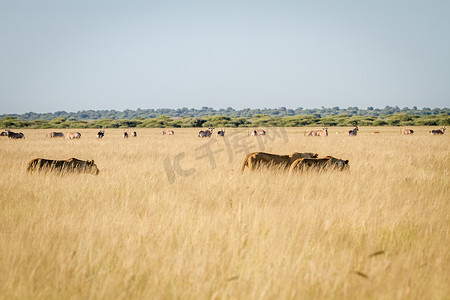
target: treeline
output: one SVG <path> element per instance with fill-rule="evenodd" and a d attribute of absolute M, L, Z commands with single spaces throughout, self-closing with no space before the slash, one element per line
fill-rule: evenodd
<path fill-rule="evenodd" d="M 280 107 L 275 109 L 248 109 L 236 110 L 230 107 L 223 109 L 214 109 L 210 107 L 204 107 L 200 109 L 189 108 L 171 109 L 144 109 L 117 111 L 115 110 L 86 110 L 75 112 L 58 111 L 53 113 L 33 113 L 0 115 L 0 118 L 7 116 L 13 117 L 23 121 L 46 120 L 50 121 L 59 118 L 63 118 L 69 120 L 85 120 L 87 121 L 109 119 L 113 120 L 136 119 L 151 119 L 165 116 L 173 118 L 204 118 L 212 116 L 225 116 L 233 118 L 252 118 L 258 115 L 267 115 L 271 117 L 316 116 L 320 118 L 332 116 L 347 115 L 351 117 L 356 116 L 381 117 L 402 113 L 407 115 L 426 116 L 446 114 L 450 114 L 450 109 L 446 108 L 435 108 L 431 109 L 427 107 L 420 109 L 414 106 L 411 108 L 405 107 L 403 108 L 387 106 L 383 109 L 370 107 L 363 109 L 356 107 L 341 108 L 336 106 L 331 108 L 326 108 L 304 109 L 301 107 L 294 109 L 288 109 L 284 107 Z"/>
<path fill-rule="evenodd" d="M 352 126 L 356 125 L 363 126 L 450 126 L 450 117 L 449 113 L 442 113 L 438 115 L 414 115 L 402 113 L 383 116 L 371 116 L 342 114 L 329 116 L 322 116 L 318 114 L 294 116 L 277 117 L 264 114 L 255 115 L 251 118 L 222 116 L 188 117 L 177 117 L 161 116 L 146 119 L 138 117 L 131 119 L 124 119 L 78 120 L 74 118 L 63 118 L 59 117 L 51 120 L 37 120 L 29 121 L 7 116 L 0 120 L 0 128 L 28 128 L 33 129 L 62 128 L 131 128 L 135 127 L 144 128 L 178 128 L 201 127 L 299 127 L 308 126 L 312 127 L 333 126 Z"/>

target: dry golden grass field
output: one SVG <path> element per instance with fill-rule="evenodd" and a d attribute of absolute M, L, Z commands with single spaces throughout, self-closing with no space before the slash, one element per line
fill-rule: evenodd
<path fill-rule="evenodd" d="M 401 136 L 399 127 L 361 128 L 356 138 L 344 135 L 347 128 L 329 128 L 329 137 L 306 137 L 303 133 L 311 128 L 267 129 L 267 137 L 248 137 L 246 129 L 226 129 L 226 138 L 197 138 L 198 129 L 175 129 L 175 136 L 161 136 L 162 129 L 136 129 L 138 138 L 122 139 L 122 130 L 107 129 L 104 139 L 95 139 L 96 130 L 87 129 L 55 131 L 81 131 L 81 140 L 49 139 L 44 136 L 53 130 L 21 130 L 26 136 L 25 140 L 0 139 L 0 299 L 11 299 L 450 299 L 450 181 L 450 135 L 430 136 L 426 127 L 416 128 L 413 136 Z M 246 153 L 261 150 L 272 153 L 315 152 L 322 156 L 329 155 L 350 160 L 350 170 L 343 172 L 307 172 L 291 175 L 280 170 L 240 171 L 240 165 Z M 27 162 L 36 157 L 55 159 L 75 158 L 94 160 L 100 170 L 100 175 L 26 173 Z"/>

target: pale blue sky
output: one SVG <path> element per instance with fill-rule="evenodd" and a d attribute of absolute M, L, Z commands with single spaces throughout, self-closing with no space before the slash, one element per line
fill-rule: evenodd
<path fill-rule="evenodd" d="M 0 0 L 0 113 L 75 111 L 87 109 L 114 109 L 203 107 L 226 108 L 302 107 L 306 108 L 339 106 L 378 107 L 391 106 L 450 107 L 450 1 L 282 1 L 118 1 L 42 0 L 38 1 Z"/>

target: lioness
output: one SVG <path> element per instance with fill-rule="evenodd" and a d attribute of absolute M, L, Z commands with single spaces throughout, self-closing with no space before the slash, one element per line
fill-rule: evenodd
<path fill-rule="evenodd" d="M 303 158 L 295 160 L 291 165 L 289 171 L 290 173 L 294 172 L 298 170 L 306 170 L 313 169 L 318 170 L 331 169 L 335 169 L 341 171 L 349 167 L 348 160 L 343 160 L 335 158 L 331 156 L 327 156 L 323 158 Z"/>
<path fill-rule="evenodd" d="M 94 160 L 88 161 L 79 160 L 75 158 L 71 158 L 66 160 L 52 160 L 37 158 L 30 161 L 27 166 L 27 171 L 31 172 L 36 171 L 45 171 L 49 172 L 53 171 L 58 172 L 86 173 L 95 175 L 99 175 L 99 170 L 95 164 L 94 165 Z"/>
<path fill-rule="evenodd" d="M 246 166 L 251 170 L 254 170 L 263 165 L 268 166 L 281 166 L 287 169 L 291 164 L 291 163 L 300 158 L 313 158 L 318 157 L 318 154 L 310 153 L 299 153 L 295 152 L 290 155 L 280 155 L 272 154 L 261 152 L 255 152 L 247 155 L 244 160 L 242 164 L 241 171 L 243 172 Z"/>

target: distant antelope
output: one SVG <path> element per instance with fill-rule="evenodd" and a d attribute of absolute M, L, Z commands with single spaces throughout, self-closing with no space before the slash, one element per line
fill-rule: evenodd
<path fill-rule="evenodd" d="M 429 131 L 430 134 L 435 135 L 443 135 L 445 132 L 446 128 L 444 127 L 442 127 L 442 128 L 434 130 Z"/>
<path fill-rule="evenodd" d="M 257 130 L 254 130 L 252 131 L 251 136 L 266 135 L 266 131 L 261 129 Z"/>
<path fill-rule="evenodd" d="M 136 131 L 133 131 L 131 135 L 133 137 L 137 137 L 137 135 Z"/>
<path fill-rule="evenodd" d="M 125 129 L 123 132 L 123 138 L 128 138 L 129 136 L 128 137 L 128 133 Z"/>
<path fill-rule="evenodd" d="M 25 137 L 23 133 L 22 132 L 16 133 L 9 130 L 6 130 L 6 133 L 7 137 L 14 139 L 25 139 Z"/>
<path fill-rule="evenodd" d="M 401 132 L 404 136 L 405 135 L 413 134 L 415 132 L 411 129 L 405 129 L 401 130 Z"/>
<path fill-rule="evenodd" d="M 161 133 L 164 135 L 174 135 L 174 131 L 172 130 L 165 130 Z"/>
<path fill-rule="evenodd" d="M 357 131 L 359 131 L 358 127 L 357 126 L 353 129 L 348 131 L 348 135 L 351 136 L 355 136 L 357 135 Z"/>
<path fill-rule="evenodd" d="M 96 138 L 97 137 L 99 139 L 103 138 L 105 133 L 104 129 L 101 129 L 97 134 Z"/>
<path fill-rule="evenodd" d="M 305 135 L 308 136 L 328 136 L 328 128 L 324 127 L 323 130 L 311 130 Z"/>
<path fill-rule="evenodd" d="M 202 130 L 200 132 L 199 130 L 198 137 L 204 138 L 202 137 L 211 137 L 211 136 L 213 132 L 214 128 L 210 128 L 206 130 Z"/>
<path fill-rule="evenodd" d="M 217 137 L 224 137 L 225 135 L 225 130 L 223 129 L 218 131 L 217 132 Z"/>
<path fill-rule="evenodd" d="M 67 135 L 68 139 L 80 139 L 81 137 L 81 133 L 77 132 L 69 132 Z"/>

